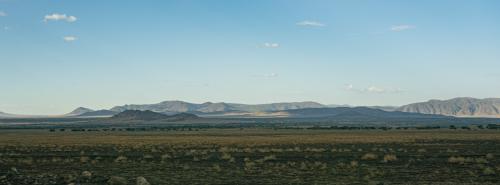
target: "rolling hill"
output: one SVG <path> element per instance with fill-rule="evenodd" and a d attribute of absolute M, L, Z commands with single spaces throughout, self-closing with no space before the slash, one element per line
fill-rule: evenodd
<path fill-rule="evenodd" d="M 165 121 L 180 121 L 192 119 L 196 119 L 199 117 L 195 115 L 187 113 L 183 113 L 172 115 L 167 115 L 147 110 L 143 111 L 139 110 L 127 110 L 113 116 L 110 118 L 108 118 L 108 120 L 113 121 L 156 121 L 160 120 Z"/>
<path fill-rule="evenodd" d="M 444 117 L 446 116 L 434 115 L 429 115 L 417 113 L 413 113 L 394 111 L 386 111 L 378 109 L 366 107 L 338 107 L 334 108 L 316 108 L 300 109 L 283 111 L 288 117 L 297 118 L 350 118 L 437 118 Z"/>
<path fill-rule="evenodd" d="M 68 113 L 63 116 L 78 116 L 89 112 L 93 112 L 94 110 L 87 108 L 83 107 L 79 107 L 77 108 L 69 113 Z"/>
<path fill-rule="evenodd" d="M 108 110 L 96 110 L 98 111 L 93 111 L 84 113 L 82 114 L 76 116 L 78 117 L 110 117 L 115 115 L 119 113 L 117 112 L 116 112 Z"/>
<path fill-rule="evenodd" d="M 4 112 L 0 112 L 0 118 L 14 118 L 19 117 L 17 115 L 5 113 Z"/>

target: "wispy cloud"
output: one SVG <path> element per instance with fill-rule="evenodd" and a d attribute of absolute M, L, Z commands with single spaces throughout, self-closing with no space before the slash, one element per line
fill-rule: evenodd
<path fill-rule="evenodd" d="M 6 12 L 2 11 L 0 11 L 0 17 L 4 17 L 8 15 Z"/>
<path fill-rule="evenodd" d="M 368 92 L 375 93 L 383 93 L 388 92 L 386 89 L 374 86 L 371 86 L 365 89 L 364 90 Z"/>
<path fill-rule="evenodd" d="M 262 47 L 269 48 L 278 48 L 280 45 L 277 43 L 264 43 L 263 42 Z"/>
<path fill-rule="evenodd" d="M 385 93 L 400 93 L 404 91 L 400 88 L 384 88 L 376 86 L 370 86 L 366 88 L 357 88 L 353 86 L 355 85 L 350 84 L 346 84 L 345 89 L 345 90 L 354 92 L 363 93 L 376 93 L 380 94 Z"/>
<path fill-rule="evenodd" d="M 408 30 L 414 29 L 417 27 L 413 25 L 394 25 L 389 29 L 392 31 L 398 32 Z"/>
<path fill-rule="evenodd" d="M 65 14 L 52 13 L 54 14 L 45 15 L 44 17 L 44 21 L 46 22 L 51 21 L 63 21 L 70 22 L 74 22 L 78 19 L 74 16 L 70 16 Z"/>
<path fill-rule="evenodd" d="M 267 74 L 263 74 L 263 77 L 270 78 L 275 78 L 279 76 L 275 73 L 269 73 Z"/>
<path fill-rule="evenodd" d="M 73 36 L 67 36 L 63 37 L 63 40 L 67 42 L 72 42 L 77 40 L 77 37 Z"/>
<path fill-rule="evenodd" d="M 320 22 L 314 21 L 304 20 L 306 21 L 297 22 L 296 25 L 301 26 L 316 27 L 323 27 L 327 25 L 325 24 Z"/>
<path fill-rule="evenodd" d="M 278 74 L 274 73 L 265 73 L 267 74 L 262 74 L 254 75 L 255 77 L 268 78 L 274 78 L 278 77 Z"/>
<path fill-rule="evenodd" d="M 354 86 L 351 84 L 346 84 L 345 86 L 345 90 L 349 91 L 354 90 Z"/>

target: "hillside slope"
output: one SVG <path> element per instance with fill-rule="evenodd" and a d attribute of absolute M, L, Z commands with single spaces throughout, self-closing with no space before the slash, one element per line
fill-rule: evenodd
<path fill-rule="evenodd" d="M 192 119 L 196 119 L 199 118 L 195 115 L 187 113 L 183 113 L 172 115 L 171 116 L 151 111 L 147 110 L 143 111 L 139 110 L 127 110 L 113 116 L 107 120 L 116 121 L 156 121 L 160 120 L 167 121 L 179 121 Z"/>
<path fill-rule="evenodd" d="M 413 113 L 394 111 L 385 111 L 378 109 L 366 107 L 338 107 L 336 108 L 320 108 L 300 109 L 283 111 L 290 117 L 309 118 L 319 118 L 323 117 L 336 118 L 344 118 L 348 119 L 353 118 L 384 118 L 382 119 L 391 118 L 434 118 L 445 117 L 438 115 L 429 115 L 417 113 Z"/>
<path fill-rule="evenodd" d="M 500 118 L 500 99 L 496 98 L 479 99 L 473 98 L 456 98 L 448 100 L 432 100 L 425 102 L 411 104 L 403 106 L 397 109 L 397 111 L 418 113 L 427 114 L 434 114 L 451 116 L 462 117 L 485 117 Z"/>
<path fill-rule="evenodd" d="M 230 112 L 240 111 L 247 112 L 265 112 L 287 110 L 293 109 L 314 108 L 322 108 L 327 106 L 314 102 L 301 102 L 281 103 L 261 104 L 253 105 L 243 104 L 223 103 L 225 102 L 218 103 L 214 103 L 208 102 L 201 104 L 190 103 L 181 101 L 165 101 L 160 103 L 154 104 L 131 105 L 117 106 L 112 108 L 111 111 L 120 112 L 127 110 L 150 110 L 150 111 L 168 114 L 182 113 L 184 112 L 199 113 Z"/>

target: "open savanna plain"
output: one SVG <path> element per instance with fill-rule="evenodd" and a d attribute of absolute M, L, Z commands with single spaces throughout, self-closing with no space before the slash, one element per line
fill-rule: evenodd
<path fill-rule="evenodd" d="M 203 129 L 188 131 L 104 131 L 82 132 L 15 129 L 0 130 L 0 184 L 170 184 L 500 184 L 500 131 L 490 130 L 451 130 L 447 129 L 425 130 L 375 130 L 363 131 L 247 128 L 243 129 Z"/>

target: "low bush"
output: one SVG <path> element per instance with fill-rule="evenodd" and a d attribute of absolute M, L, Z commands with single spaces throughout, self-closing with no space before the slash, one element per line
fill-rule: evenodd
<path fill-rule="evenodd" d="M 371 153 L 366 153 L 368 154 L 364 154 L 361 158 L 363 160 L 375 160 L 379 157 L 375 154 Z"/>

